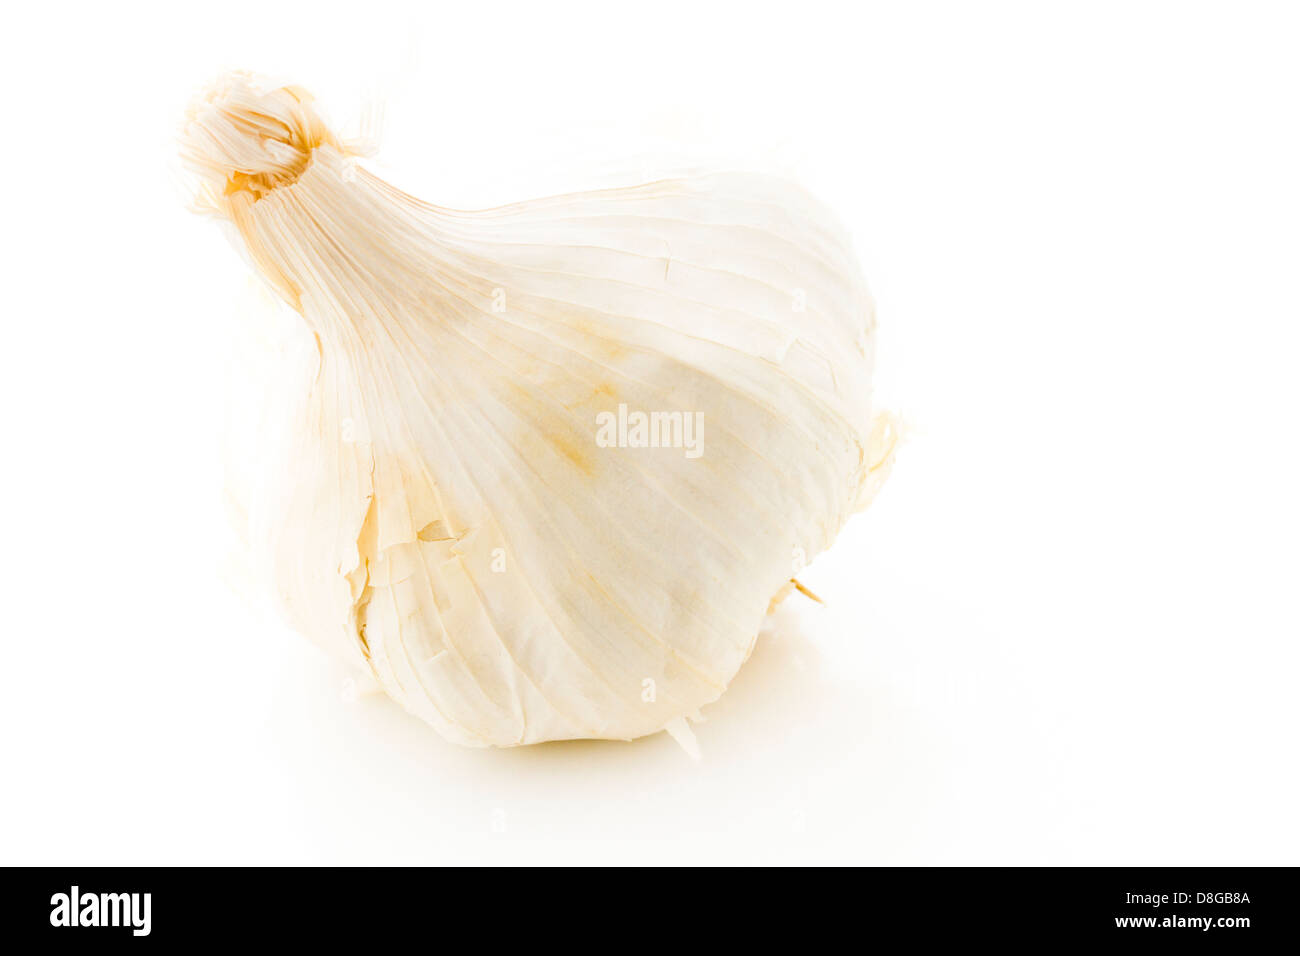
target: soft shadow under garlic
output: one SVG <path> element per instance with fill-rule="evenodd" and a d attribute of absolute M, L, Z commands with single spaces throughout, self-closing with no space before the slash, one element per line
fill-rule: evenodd
<path fill-rule="evenodd" d="M 782 603 L 766 618 L 750 657 L 719 700 L 704 707 L 691 727 L 698 744 L 702 766 L 725 761 L 734 746 L 750 752 L 763 741 L 781 740 L 793 725 L 813 733 L 819 714 L 827 708 L 829 686 L 820 649 L 807 635 L 811 615 L 822 613 L 819 606 L 798 594 Z M 666 732 L 627 741 L 588 739 L 550 741 L 525 748 L 475 750 L 480 759 L 502 763 L 503 767 L 542 769 L 573 764 L 589 767 L 593 760 L 610 766 L 641 765 L 644 758 L 652 755 L 685 769 L 692 765 L 691 756 Z M 339 706 L 355 706 L 365 720 L 382 722 L 389 730 L 376 736 L 393 742 L 395 727 L 402 727 L 400 750 L 412 756 L 432 748 L 445 749 L 437 735 L 417 718 L 405 713 L 375 687 L 365 687 L 345 677 Z"/>

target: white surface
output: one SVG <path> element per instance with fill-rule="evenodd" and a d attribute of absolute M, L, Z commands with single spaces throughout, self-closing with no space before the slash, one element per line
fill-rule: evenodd
<path fill-rule="evenodd" d="M 2 45 L 6 274 L 3 364 L 6 636 L 0 862 L 55 864 L 332 862 L 711 862 L 1297 864 L 1297 360 L 1300 343 L 1300 143 L 1296 12 L 1283 3 L 797 4 L 779 13 L 694 3 L 589 6 L 456 4 L 422 15 L 375 5 L 20 7 L 10 13 Z M 681 149 L 780 164 L 830 202 L 850 225 L 880 305 L 882 395 L 914 428 L 885 493 L 802 578 L 829 606 L 791 598 L 731 689 L 696 729 L 705 759 L 694 765 L 669 738 L 485 752 L 453 748 L 381 699 L 341 700 L 342 674 L 226 585 L 219 446 L 230 317 L 249 303 L 247 271 L 214 227 L 184 212 L 169 169 L 171 128 L 189 96 L 224 67 L 249 67 L 307 84 L 338 121 L 356 117 L 364 93 L 388 103 L 379 169 L 430 200 L 460 205 L 520 198 L 515 189 L 584 186 L 604 162 Z"/>

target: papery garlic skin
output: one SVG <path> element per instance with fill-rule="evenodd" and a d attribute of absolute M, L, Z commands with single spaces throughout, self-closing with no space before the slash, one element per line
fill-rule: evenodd
<path fill-rule="evenodd" d="M 248 76 L 234 75 L 190 110 L 182 156 L 204 180 L 207 201 L 234 224 L 256 267 L 303 317 L 318 343 L 319 361 L 289 420 L 281 461 L 269 462 L 263 541 L 278 598 L 295 626 L 344 658 L 367 667 L 392 698 L 458 744 L 507 746 L 570 738 L 633 738 L 653 733 L 719 697 L 750 653 L 769 603 L 803 565 L 829 546 L 850 514 L 867 503 L 892 461 L 892 431 L 870 415 L 874 310 L 848 242 L 825 210 L 797 188 L 758 176 L 710 175 L 562 196 L 469 213 L 420 203 L 357 166 L 297 88 L 262 89 Z M 647 411 L 703 413 L 702 454 L 692 459 L 677 448 L 599 447 L 596 418 L 620 406 Z"/>

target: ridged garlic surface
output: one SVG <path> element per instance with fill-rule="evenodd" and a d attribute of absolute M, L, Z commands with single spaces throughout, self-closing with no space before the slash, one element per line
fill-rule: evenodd
<path fill-rule="evenodd" d="M 570 738 L 634 738 L 659 731 L 720 697 L 753 648 L 763 618 L 800 568 L 831 544 L 848 517 L 872 497 L 893 458 L 888 419 L 872 420 L 873 307 L 849 243 L 827 212 L 798 188 L 752 175 L 703 175 L 549 198 L 479 211 L 452 210 L 417 201 L 362 168 L 318 117 L 306 92 L 237 74 L 224 80 L 191 108 L 183 133 L 182 158 L 201 178 L 206 202 L 231 222 L 257 269 L 304 319 L 319 353 L 309 386 L 296 398 L 277 457 L 265 463 L 270 520 L 261 541 L 276 597 L 297 629 L 369 672 L 392 698 L 457 744 L 508 746 Z M 694 446 L 645 447 L 634 425 L 597 437 L 615 416 L 635 423 L 637 412 L 699 423 Z"/>

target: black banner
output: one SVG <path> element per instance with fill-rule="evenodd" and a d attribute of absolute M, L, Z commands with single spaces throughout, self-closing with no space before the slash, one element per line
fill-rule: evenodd
<path fill-rule="evenodd" d="M 668 948 L 681 937 L 673 925 L 682 920 L 714 922 L 720 939 L 788 929 L 804 933 L 846 932 L 861 940 L 1025 941 L 1175 943 L 1203 942 L 1231 948 L 1254 942 L 1285 943 L 1296 938 L 1293 869 L 845 869 L 820 874 L 734 873 L 721 879 L 705 871 L 545 875 L 478 870 L 454 873 L 412 869 L 52 869 L 9 870 L 3 923 L 10 933 L 54 944 L 60 937 L 146 946 L 152 942 L 250 942 L 378 946 L 445 923 L 464 933 L 486 927 L 485 944 L 524 934 L 619 946 L 619 940 Z"/>

